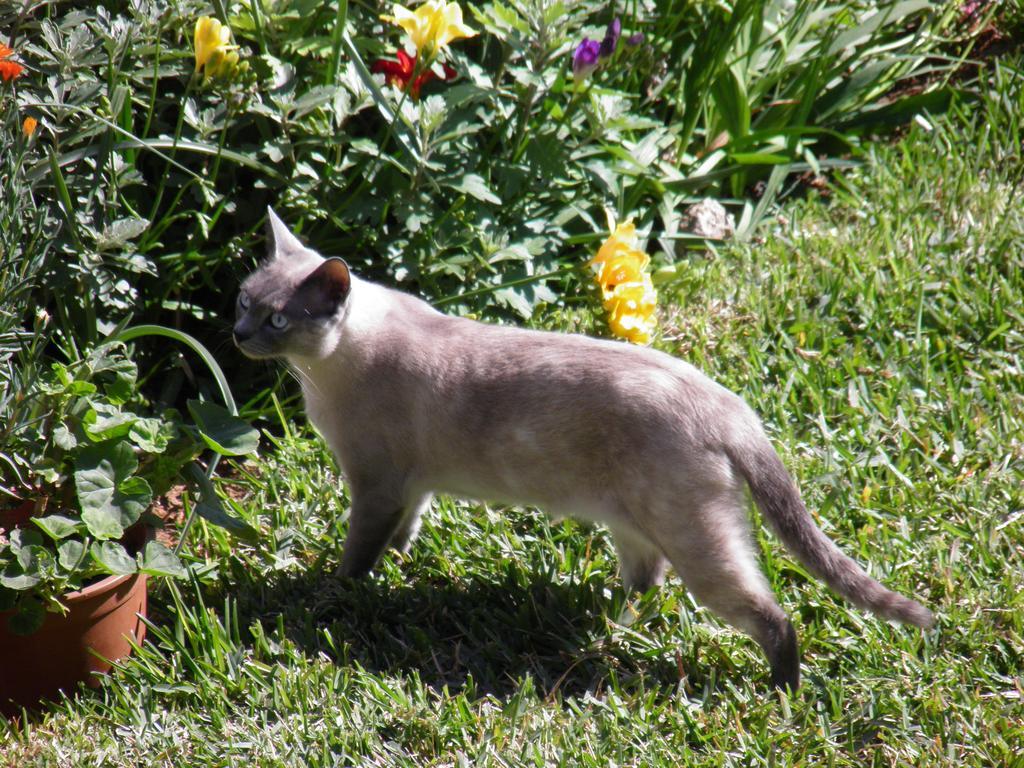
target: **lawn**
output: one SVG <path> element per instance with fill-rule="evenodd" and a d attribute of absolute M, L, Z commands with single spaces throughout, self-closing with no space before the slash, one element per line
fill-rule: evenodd
<path fill-rule="evenodd" d="M 922 99 L 896 134 L 862 132 L 834 152 L 835 171 L 782 177 L 753 162 L 769 201 L 759 206 L 749 176 L 714 188 L 739 216 L 740 236 L 725 241 L 678 238 L 663 210 L 658 216 L 656 347 L 690 362 L 744 397 L 760 415 L 820 526 L 877 578 L 935 610 L 938 626 L 926 632 L 890 624 L 854 609 L 806 574 L 755 518 L 764 567 L 801 640 L 803 687 L 791 696 L 771 689 L 767 665 L 757 645 L 698 606 L 676 579 L 638 599 L 623 595 L 608 533 L 573 521 L 551 522 L 534 510 L 438 499 L 408 556 L 389 555 L 371 578 L 352 584 L 334 577 L 346 528 L 347 496 L 327 448 L 304 424 L 292 381 L 272 367 L 233 368 L 232 386 L 244 393 L 242 412 L 264 432 L 258 458 L 232 463 L 216 480 L 226 508 L 261 532 L 249 543 L 199 518 L 186 543 L 190 579 L 160 581 L 152 591 L 148 640 L 99 688 L 0 725 L 0 764 L 23 766 L 667 765 L 1024 766 L 1024 206 L 1024 71 L 1018 58 L 986 63 L 937 115 Z M 499 258 L 477 274 L 462 255 L 486 229 L 487 190 L 443 215 L 473 234 L 456 243 L 443 232 L 444 258 L 431 262 L 420 234 L 358 233 L 347 211 L 324 211 L 319 182 L 287 192 L 292 210 L 306 209 L 319 245 L 372 241 L 386 256 L 365 266 L 373 276 L 417 290 L 445 309 L 558 330 L 602 333 L 600 302 L 563 253 L 537 269 L 563 272 L 534 292 L 500 294 L 532 248 L 549 255 L 554 241 L 578 256 L 600 242 L 568 225 L 541 244 L 503 224 L 513 269 Z M 175 234 L 172 211 L 150 218 L 166 228 L 136 250 L 208 304 L 187 313 L 186 328 L 203 328 L 221 360 L 233 360 L 204 269 L 233 297 L 235 282 L 256 260 L 226 267 L 228 247 L 208 264 L 189 255 L 232 209 L 212 189 L 169 175 L 166 194 L 201 213 L 200 224 Z M 639 177 L 606 194 L 614 208 L 657 194 Z M 101 315 L 132 299 L 124 288 L 98 281 L 110 290 L 94 307 Z M 145 312 L 178 312 L 185 298 L 166 290 Z M 440 211 L 436 188 L 404 212 Z M 247 220 L 231 243 L 261 246 Z M 483 175 L 497 185 L 498 162 Z M 347 225 L 330 236 L 330 220 Z"/>

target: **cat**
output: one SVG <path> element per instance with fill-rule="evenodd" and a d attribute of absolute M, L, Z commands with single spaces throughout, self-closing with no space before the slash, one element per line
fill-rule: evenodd
<path fill-rule="evenodd" d="M 495 325 L 444 315 L 418 298 L 357 278 L 341 258 L 325 258 L 303 245 L 272 210 L 268 209 L 269 258 L 241 284 L 232 336 L 248 358 L 285 358 L 301 383 L 307 415 L 334 452 L 351 489 L 351 511 L 339 569 L 346 577 L 367 574 L 389 546 L 403 551 L 411 544 L 433 493 L 528 505 L 604 524 L 612 534 L 624 587 L 642 592 L 662 583 L 669 563 L 698 600 L 760 643 L 768 659 L 774 686 L 796 690 L 801 682 L 796 631 L 773 595 L 754 555 L 745 488 L 788 549 L 814 574 L 853 603 L 886 618 L 928 628 L 935 621 L 929 609 L 880 585 L 844 554 L 814 524 L 795 485 L 753 411 L 741 399 L 688 364 L 661 352 L 616 341 Z"/>

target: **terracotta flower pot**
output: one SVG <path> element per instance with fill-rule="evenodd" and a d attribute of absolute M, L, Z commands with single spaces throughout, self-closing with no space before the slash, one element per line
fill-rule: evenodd
<path fill-rule="evenodd" d="M 0 614 L 0 708 L 5 714 L 15 713 L 20 706 L 32 707 L 43 699 L 56 699 L 61 691 L 71 695 L 80 681 L 96 687 L 99 683 L 98 675 L 110 671 L 111 663 L 131 654 L 131 639 L 140 644 L 145 636 L 145 625 L 137 614 L 145 615 L 147 603 L 147 576 L 143 574 L 108 577 L 78 592 L 69 593 L 62 600 L 70 608 L 67 616 L 49 613 L 39 631 L 27 636 L 12 635 L 6 628 L 6 616 Z"/>
<path fill-rule="evenodd" d="M 111 663 L 131 654 L 131 641 L 142 643 L 146 627 L 139 615 L 147 615 L 147 576 L 142 574 L 107 577 L 79 591 L 66 594 L 61 601 L 70 609 L 67 615 L 48 613 L 41 628 L 29 636 L 12 635 L 7 628 L 8 612 L 0 612 L 0 714 L 15 714 L 21 706 L 31 707 L 46 699 L 57 699 L 61 690 L 72 695 L 80 681 L 96 687 L 99 683 L 99 675 L 109 671 Z M 142 542 L 147 537 L 140 530 Z"/>

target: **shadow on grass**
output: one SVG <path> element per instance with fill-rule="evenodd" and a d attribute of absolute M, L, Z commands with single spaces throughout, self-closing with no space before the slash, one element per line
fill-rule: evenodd
<path fill-rule="evenodd" d="M 281 623 L 287 637 L 308 654 L 325 653 L 340 665 L 356 662 L 371 672 L 413 674 L 432 688 L 503 697 L 517 690 L 523 677 L 530 676 L 541 695 L 575 696 L 598 690 L 613 678 L 623 685 L 642 677 L 646 685 L 674 689 L 680 678 L 677 662 L 652 637 L 650 646 L 617 636 L 608 617 L 618 616 L 624 605 L 620 595 L 609 600 L 602 580 L 563 584 L 509 565 L 496 575 L 470 576 L 458 581 L 441 578 L 393 584 L 378 576 L 358 580 L 344 579 L 322 572 L 288 573 L 272 581 L 247 581 L 233 589 L 242 627 L 259 620 L 270 633 Z"/>

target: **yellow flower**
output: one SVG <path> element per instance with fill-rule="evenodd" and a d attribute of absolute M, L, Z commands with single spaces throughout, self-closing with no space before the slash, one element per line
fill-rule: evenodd
<path fill-rule="evenodd" d="M 614 334 L 631 342 L 641 344 L 649 343 L 655 327 L 654 311 L 656 306 L 657 296 L 649 275 L 645 273 L 639 281 L 619 284 L 613 294 L 604 301 L 604 307 L 609 313 L 608 324 Z"/>
<path fill-rule="evenodd" d="M 231 37 L 230 28 L 214 18 L 203 16 L 196 21 L 194 35 L 195 61 L 196 59 L 195 73 L 204 70 L 206 78 L 217 77 L 231 78 L 237 67 L 239 58 L 236 46 L 230 43 Z"/>
<path fill-rule="evenodd" d="M 615 335 L 632 343 L 643 345 L 649 344 L 652 336 L 654 323 L 653 318 L 622 312 L 609 315 L 608 323 L 610 328 Z"/>
<path fill-rule="evenodd" d="M 632 220 L 618 225 L 589 264 L 599 268 L 595 278 L 601 288 L 603 306 L 609 313 L 609 327 L 615 335 L 635 343 L 645 344 L 649 342 L 654 329 L 654 313 L 657 297 L 650 275 L 645 271 L 649 264 L 649 256 L 638 247 L 638 238 Z"/>
<path fill-rule="evenodd" d="M 475 36 L 477 32 L 463 23 L 462 10 L 458 3 L 444 0 L 428 0 L 412 10 L 398 4 L 393 5 L 393 16 L 382 15 L 381 19 L 392 23 L 403 28 L 415 47 L 419 56 L 428 61 L 442 48 L 448 46 L 453 40 Z"/>
<path fill-rule="evenodd" d="M 606 302 L 620 285 L 638 281 L 644 276 L 648 258 L 643 252 L 636 250 L 618 252 L 600 264 L 600 269 L 595 278 L 602 288 L 603 298 Z"/>
<path fill-rule="evenodd" d="M 638 236 L 631 218 L 625 222 L 618 224 L 613 232 L 601 247 L 591 263 L 600 263 L 623 251 L 638 251 Z"/>

